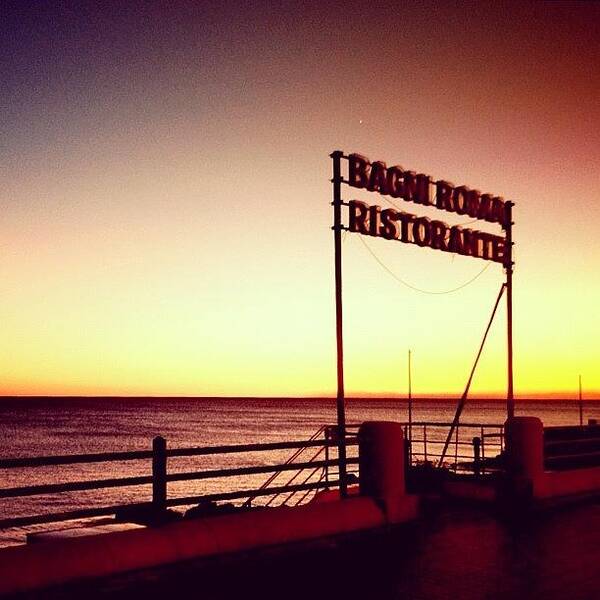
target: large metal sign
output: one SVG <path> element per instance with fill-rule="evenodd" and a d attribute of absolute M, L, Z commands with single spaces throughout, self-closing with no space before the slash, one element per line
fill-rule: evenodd
<path fill-rule="evenodd" d="M 346 495 L 346 474 L 343 339 L 342 298 L 342 265 L 341 234 L 343 230 L 355 233 L 388 239 L 500 263 L 504 266 L 506 281 L 503 285 L 507 299 L 507 412 L 509 417 L 514 416 L 512 349 L 512 274 L 513 270 L 512 251 L 512 202 L 504 200 L 500 197 L 461 185 L 456 186 L 444 180 L 434 180 L 431 176 L 404 169 L 397 165 L 389 167 L 382 160 L 372 161 L 360 154 L 345 155 L 341 150 L 330 154 L 333 162 L 333 190 L 336 310 L 337 368 L 337 411 L 339 432 L 340 490 L 342 495 Z M 383 208 L 376 204 L 371 205 L 355 199 L 343 201 L 341 192 L 342 184 L 404 201 L 413 205 L 427 206 L 473 219 L 499 224 L 505 235 L 496 235 L 458 225 L 451 226 L 443 221 L 413 214 L 398 208 Z M 342 207 L 348 208 L 347 225 L 342 220 Z M 342 174 L 342 160 L 347 162 L 346 175 Z"/>
<path fill-rule="evenodd" d="M 351 153 L 348 157 L 348 185 L 422 206 L 432 206 L 438 209 L 505 226 L 508 217 L 506 208 L 510 206 L 502 198 L 463 186 L 455 186 L 443 180 L 433 181 L 431 176 L 406 170 L 398 166 L 387 167 L 383 161 L 371 162 L 363 156 Z M 450 226 L 442 221 L 391 208 L 382 209 L 379 205 L 370 205 L 357 200 L 350 200 L 348 204 L 349 212 L 348 231 L 392 239 L 425 247 L 505 263 L 505 237 L 454 225 Z"/>

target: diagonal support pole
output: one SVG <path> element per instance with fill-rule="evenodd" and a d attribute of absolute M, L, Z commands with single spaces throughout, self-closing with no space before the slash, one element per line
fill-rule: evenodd
<path fill-rule="evenodd" d="M 474 363 L 463 394 L 458 404 L 455 415 L 445 442 L 444 448 L 441 455 L 438 463 L 438 467 L 441 467 L 449 446 L 453 434 L 459 422 L 461 414 L 465 405 L 468 395 L 473 377 L 479 360 L 488 334 L 495 316 L 499 304 L 506 287 L 506 283 L 503 283 L 501 287 L 497 298 L 488 324 L 486 329 Z"/>

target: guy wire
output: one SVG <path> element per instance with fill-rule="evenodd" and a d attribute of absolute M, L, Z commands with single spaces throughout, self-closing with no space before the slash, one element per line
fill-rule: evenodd
<path fill-rule="evenodd" d="M 472 283 L 476 280 L 488 269 L 492 262 L 489 262 L 473 277 L 464 283 L 454 288 L 443 291 L 434 291 L 421 289 L 405 281 L 398 276 L 386 265 L 382 261 L 374 252 L 360 234 L 359 239 L 378 264 L 396 280 L 403 285 L 413 290 L 424 294 L 437 295 L 443 295 L 456 292 L 464 288 Z"/>

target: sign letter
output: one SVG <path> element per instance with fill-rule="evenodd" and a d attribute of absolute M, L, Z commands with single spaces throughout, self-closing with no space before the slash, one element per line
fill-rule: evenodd
<path fill-rule="evenodd" d="M 352 232 L 357 232 L 363 234 L 369 234 L 369 231 L 367 219 L 369 212 L 369 208 L 367 204 L 356 200 L 351 200 L 349 203 L 349 230 Z"/>
<path fill-rule="evenodd" d="M 358 154 L 352 154 L 348 157 L 349 163 L 349 185 L 358 188 L 365 188 L 369 181 L 368 173 L 369 169 L 369 163 L 366 158 Z"/>

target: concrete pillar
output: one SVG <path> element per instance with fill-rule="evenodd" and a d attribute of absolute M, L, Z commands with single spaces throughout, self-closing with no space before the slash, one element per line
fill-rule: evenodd
<path fill-rule="evenodd" d="M 404 444 L 402 427 L 399 423 L 391 422 L 365 422 L 360 427 L 358 436 L 359 440 L 360 494 L 382 500 L 393 498 L 398 498 L 405 495 L 404 458 Z"/>
<path fill-rule="evenodd" d="M 505 422 L 506 461 L 509 488 L 507 490 L 511 496 L 512 502 L 516 502 L 520 505 L 526 506 L 543 492 L 544 482 L 544 458 L 543 425 L 540 419 L 536 417 L 513 417 Z"/>
<path fill-rule="evenodd" d="M 522 477 L 533 480 L 537 479 L 543 474 L 544 470 L 543 425 L 540 419 L 536 417 L 514 417 L 506 421 L 505 428 L 507 464 L 508 470 L 513 476 Z"/>

